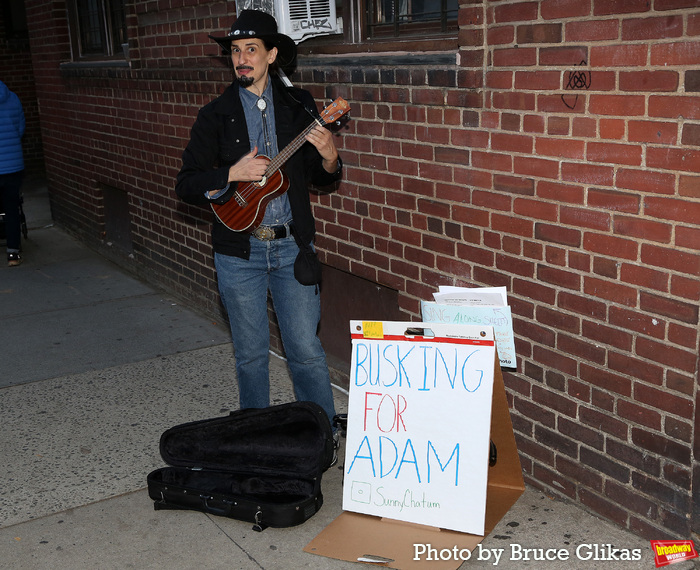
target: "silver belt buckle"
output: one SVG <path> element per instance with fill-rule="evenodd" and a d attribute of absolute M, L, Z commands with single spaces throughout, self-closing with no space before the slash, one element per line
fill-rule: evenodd
<path fill-rule="evenodd" d="M 275 239 L 275 230 L 268 226 L 259 226 L 254 230 L 253 235 L 258 239 L 264 241 L 270 241 Z"/>

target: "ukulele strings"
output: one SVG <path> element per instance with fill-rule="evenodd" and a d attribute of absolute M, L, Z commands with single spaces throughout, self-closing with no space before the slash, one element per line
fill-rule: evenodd
<path fill-rule="evenodd" d="M 317 123 L 312 123 L 301 133 L 284 149 L 271 160 L 264 174 L 264 180 L 279 170 L 289 157 L 296 152 L 303 143 L 306 136 L 317 124 L 324 126 L 322 122 L 317 120 Z M 257 189 L 259 183 L 251 182 L 243 190 L 238 192 L 239 196 L 245 199 L 251 196 Z"/>

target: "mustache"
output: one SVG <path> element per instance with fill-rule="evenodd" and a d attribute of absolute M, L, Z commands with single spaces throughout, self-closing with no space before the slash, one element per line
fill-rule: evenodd
<path fill-rule="evenodd" d="M 241 65 L 234 68 L 237 70 L 253 70 L 253 67 L 245 65 Z"/>

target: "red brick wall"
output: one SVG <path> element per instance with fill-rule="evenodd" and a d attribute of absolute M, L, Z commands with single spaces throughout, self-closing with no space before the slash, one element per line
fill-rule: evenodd
<path fill-rule="evenodd" d="M 698 301 L 700 297 L 700 149 L 700 4 L 693 2 L 542 1 L 522 2 L 469 2 L 461 8 L 460 65 L 456 70 L 435 69 L 425 62 L 400 71 L 369 66 L 341 71 L 329 67 L 322 80 L 353 101 L 353 121 L 341 140 L 349 170 L 341 193 L 318 200 L 316 211 L 322 233 L 319 243 L 327 263 L 399 289 L 401 308 L 413 318 L 419 318 L 419 304 L 441 284 L 507 286 L 513 310 L 519 362 L 517 372 L 505 372 L 523 466 L 529 483 L 577 501 L 599 514 L 650 538 L 661 532 L 688 536 L 692 503 L 691 483 L 698 450 L 693 451 L 698 369 Z M 319 71 L 302 76 L 311 85 Z"/>
<path fill-rule="evenodd" d="M 42 125 L 52 210 L 56 221 L 81 239 L 140 275 L 191 300 L 203 310 L 219 315 L 219 304 L 209 242 L 209 212 L 182 204 L 174 194 L 174 180 L 180 165 L 180 158 L 199 107 L 214 98 L 230 78 L 225 62 L 215 57 L 218 47 L 206 37 L 211 30 L 220 29 L 217 18 L 226 12 L 226 2 L 210 2 L 169 10 L 157 2 L 127 3 L 131 67 L 72 66 L 66 11 L 64 2 L 27 0 L 32 53 L 42 111 Z M 129 202 L 134 257 L 128 258 L 105 239 L 106 215 L 102 185 L 127 191 Z"/>
<path fill-rule="evenodd" d="M 692 511 L 693 444 L 698 372 L 698 305 L 700 290 L 700 149 L 694 136 L 700 120 L 700 100 L 695 83 L 700 56 L 699 3 L 665 0 L 629 2 L 600 1 L 545 1 L 516 3 L 491 2 L 486 11 L 488 41 L 485 102 L 490 140 L 478 149 L 485 161 L 503 164 L 479 193 L 482 205 L 492 213 L 482 238 L 496 230 L 502 247 L 492 267 L 479 268 L 482 282 L 506 284 L 517 298 L 521 374 L 512 374 L 513 402 L 527 477 L 579 501 L 591 509 L 644 535 L 652 536 L 659 525 L 678 535 L 688 535 L 688 513 Z"/>
<path fill-rule="evenodd" d="M 525 2 L 474 0 L 461 3 L 459 49 L 453 62 L 415 55 L 385 59 L 367 54 L 302 60 L 293 81 L 310 89 L 319 100 L 343 95 L 352 105 L 352 119 L 338 140 L 347 166 L 346 178 L 336 194 L 315 199 L 321 256 L 327 264 L 398 290 L 400 310 L 410 319 L 419 319 L 419 304 L 441 284 L 506 286 L 514 315 L 519 367 L 505 375 L 526 480 L 648 537 L 688 536 L 700 481 L 697 398 L 700 277 L 700 6 L 692 0 L 542 0 Z M 125 265 L 215 314 L 218 306 L 208 238 L 209 212 L 179 204 L 172 191 L 180 155 L 198 108 L 221 91 L 230 76 L 207 34 L 230 25 L 233 2 L 190 2 L 173 9 L 170 2 L 128 2 L 131 68 L 58 68 L 70 58 L 63 2 L 27 0 L 50 187 L 57 221 L 90 244 L 106 252 L 101 183 L 125 190 L 129 197 L 134 255 Z"/>

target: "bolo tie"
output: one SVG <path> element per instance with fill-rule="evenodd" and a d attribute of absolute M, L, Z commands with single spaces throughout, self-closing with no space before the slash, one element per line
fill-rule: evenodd
<path fill-rule="evenodd" d="M 265 154 L 269 157 L 271 150 L 271 143 L 269 139 L 269 132 L 267 122 L 267 113 L 266 115 L 267 104 L 264 98 L 260 97 L 256 103 L 257 108 L 261 111 L 263 133 L 265 144 Z"/>

